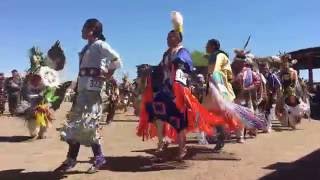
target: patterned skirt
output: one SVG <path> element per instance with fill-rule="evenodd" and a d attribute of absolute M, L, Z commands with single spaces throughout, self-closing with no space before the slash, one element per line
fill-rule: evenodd
<path fill-rule="evenodd" d="M 89 146 L 93 144 L 99 144 L 101 139 L 99 132 L 99 122 L 101 118 L 102 112 L 102 107 L 101 109 L 102 103 L 101 97 L 99 91 L 80 91 L 70 113 L 69 119 L 64 125 L 61 131 L 61 140 L 68 142 L 76 142 L 86 146 Z"/>

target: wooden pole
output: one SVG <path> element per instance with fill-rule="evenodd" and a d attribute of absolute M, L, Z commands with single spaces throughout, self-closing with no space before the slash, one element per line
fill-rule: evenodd
<path fill-rule="evenodd" d="M 313 82 L 313 69 L 311 68 L 308 69 L 309 78 L 309 82 L 312 86 Z"/>
<path fill-rule="evenodd" d="M 308 63 L 308 69 L 309 81 L 310 85 L 313 85 L 313 69 L 311 56 L 310 58 L 309 56 L 307 61 Z"/>

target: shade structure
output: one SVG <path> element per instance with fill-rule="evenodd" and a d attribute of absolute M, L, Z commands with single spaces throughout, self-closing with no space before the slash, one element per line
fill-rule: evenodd
<path fill-rule="evenodd" d="M 320 47 L 314 47 L 310 48 L 307 48 L 289 52 L 294 59 L 297 59 L 297 62 L 293 67 L 299 71 L 300 70 L 304 69 L 308 69 L 309 80 L 309 84 L 311 85 L 314 83 L 313 80 L 313 69 L 315 69 L 320 68 Z"/>

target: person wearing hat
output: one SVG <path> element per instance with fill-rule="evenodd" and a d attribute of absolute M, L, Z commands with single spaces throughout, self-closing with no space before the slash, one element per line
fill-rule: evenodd
<path fill-rule="evenodd" d="M 296 91 L 296 87 L 298 82 L 298 78 L 297 71 L 290 67 L 294 62 L 292 59 L 290 54 L 283 54 L 285 55 L 281 55 L 281 62 L 280 71 L 279 75 L 282 87 L 282 92 L 283 96 L 282 97 L 280 101 L 279 99 L 278 105 L 276 109 L 276 113 L 280 116 L 284 115 L 281 112 L 281 107 L 283 107 L 283 103 L 285 103 L 291 106 L 295 106 L 300 103 L 299 102 L 299 97 L 297 97 Z"/>
<path fill-rule="evenodd" d="M 182 46 L 182 42 L 183 38 L 182 33 L 182 15 L 178 12 L 174 11 L 171 15 L 173 18 L 174 29 L 169 32 L 167 36 L 167 43 L 168 47 L 163 56 L 162 60 L 158 66 L 152 67 L 152 71 L 143 94 L 137 135 L 146 138 L 151 138 L 155 136 L 153 130 L 155 126 L 159 142 L 158 143 L 157 153 L 166 149 L 169 143 L 166 139 L 167 136 L 172 140 L 178 143 L 179 148 L 177 156 L 177 160 L 182 160 L 185 156 L 187 152 L 186 143 L 186 132 L 204 131 L 207 134 L 213 134 L 212 126 L 218 125 L 223 125 L 227 123 L 231 130 L 238 125 L 233 121 L 224 120 L 221 113 L 208 112 L 210 111 L 200 104 L 196 97 L 192 95 L 188 80 L 193 70 L 193 67 L 191 55 L 187 49 Z"/>
<path fill-rule="evenodd" d="M 280 56 L 281 62 L 281 66 L 279 75 L 282 86 L 280 93 L 281 96 L 276 104 L 275 112 L 278 119 L 282 125 L 291 127 L 292 129 L 296 129 L 296 124 L 300 123 L 303 116 L 307 116 L 310 111 L 310 106 L 307 101 L 304 101 L 305 97 L 307 96 L 301 87 L 298 76 L 297 71 L 290 67 L 293 64 L 297 62 L 297 61 L 291 58 L 290 54 L 284 54 Z"/>
<path fill-rule="evenodd" d="M 11 115 L 14 115 L 17 107 L 21 100 L 21 95 L 22 81 L 20 76 L 17 70 L 15 69 L 11 71 L 12 75 L 12 77 L 8 78 L 6 82 L 6 90 L 8 94 L 8 97 L 9 111 Z"/>
<path fill-rule="evenodd" d="M 253 112 L 255 112 L 258 108 L 258 93 L 260 93 L 260 97 L 262 97 L 265 89 L 261 82 L 262 82 L 261 76 L 259 72 L 255 68 L 253 59 L 254 57 L 255 56 L 246 51 L 237 49 L 234 51 L 236 54 L 235 61 L 242 62 L 241 68 L 242 66 L 242 68 L 239 73 L 235 75 L 235 79 L 234 83 L 235 89 L 237 89 L 236 97 L 235 101 L 236 103 L 248 108 Z M 237 132 L 237 138 L 239 143 L 243 143 L 244 141 L 244 129 L 240 130 L 242 131 Z M 256 136 L 256 130 L 252 129 L 248 131 L 250 135 Z"/>
<path fill-rule="evenodd" d="M 253 111 L 255 111 L 257 106 L 255 101 L 256 95 L 256 91 L 259 87 L 261 83 L 261 78 L 259 77 L 259 73 L 257 73 L 254 69 L 254 63 L 252 58 L 250 57 L 246 57 L 243 62 L 243 67 L 239 74 L 236 77 L 235 81 L 240 83 L 240 91 L 237 95 L 235 102 L 249 108 Z"/>
<path fill-rule="evenodd" d="M 141 111 L 140 116 L 137 135 L 145 138 L 149 138 L 149 129 L 150 131 L 149 125 L 155 125 L 156 129 L 156 135 L 158 138 L 158 143 L 157 152 L 162 152 L 167 148 L 170 142 L 178 140 L 179 150 L 177 158 L 181 160 L 185 156 L 187 151 L 185 146 L 186 140 L 185 134 L 189 124 L 186 114 L 188 108 L 184 97 L 187 96 L 184 91 L 192 92 L 188 88 L 188 77 L 193 69 L 191 55 L 187 49 L 183 47 L 182 43 L 183 41 L 182 27 L 183 23 L 183 18 L 180 12 L 174 11 L 171 14 L 171 19 L 174 27 L 167 35 L 167 43 L 168 49 L 164 52 L 160 64 L 154 68 L 151 76 L 152 85 L 146 86 L 148 87 L 152 86 L 152 88 L 148 88 L 153 97 L 151 98 L 150 102 L 145 102 L 143 96 L 142 101 L 142 106 L 145 106 L 146 112 Z M 144 114 L 148 114 L 146 120 L 144 120 Z"/>
<path fill-rule="evenodd" d="M 175 11 L 171 13 L 172 22 L 174 29 L 170 31 L 167 36 L 167 41 L 168 49 L 164 53 L 162 59 L 160 63 L 160 67 L 162 68 L 164 77 L 163 80 L 164 85 L 162 89 L 167 89 L 167 93 L 170 94 L 166 99 L 172 102 L 172 98 L 175 92 L 173 88 L 174 83 L 179 81 L 179 86 L 187 87 L 187 83 L 188 75 L 193 69 L 191 55 L 187 49 L 183 47 L 183 18 L 180 12 Z M 179 148 L 178 158 L 181 159 L 185 156 L 186 152 L 185 143 L 185 131 L 187 127 L 187 118 L 183 115 L 178 116 L 179 122 L 178 124 L 170 124 L 178 134 L 178 138 Z M 162 134 L 163 128 L 170 128 L 164 126 L 164 119 L 160 119 L 155 122 L 157 126 L 159 142 L 157 151 L 163 151 L 167 146 L 170 141 L 175 140 L 169 138 L 169 142 L 167 134 Z M 174 102 L 174 108 L 171 108 L 172 111 L 167 114 L 169 117 L 176 113 L 180 111 L 179 107 L 178 107 L 176 102 Z M 170 103 L 169 103 L 165 106 L 170 107 Z M 159 98 L 164 95 L 160 94 Z M 162 92 L 165 93 L 165 91 Z"/>
<path fill-rule="evenodd" d="M 260 73 L 263 75 L 266 80 L 266 94 L 267 99 L 266 100 L 266 104 L 265 108 L 266 114 L 268 118 L 267 119 L 268 126 L 266 131 L 269 132 L 271 131 L 272 123 L 271 124 L 272 119 L 268 117 L 271 113 L 272 106 L 277 100 L 280 88 L 281 88 L 281 83 L 277 75 L 270 70 L 270 67 L 268 62 L 263 62 L 258 64 Z"/>

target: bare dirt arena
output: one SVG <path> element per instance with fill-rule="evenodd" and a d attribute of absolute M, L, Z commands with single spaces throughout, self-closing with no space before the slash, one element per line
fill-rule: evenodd
<path fill-rule="evenodd" d="M 49 131 L 47 140 L 28 141 L 28 132 L 22 119 L 4 116 L 0 116 L 0 180 L 8 180 L 12 179 L 21 180 L 77 179 L 82 180 L 98 180 L 102 179 L 115 180 L 172 180 L 206 180 L 244 180 L 267 179 L 299 180 L 320 179 L 320 121 L 305 120 L 299 125 L 297 130 L 292 131 L 275 124 L 275 128 L 271 134 L 260 134 L 254 139 L 247 139 L 246 144 L 227 143 L 222 154 L 209 153 L 208 149 L 214 146 L 199 146 L 194 142 L 190 141 L 188 145 L 190 152 L 189 158 L 182 163 L 176 162 L 171 158 L 176 149 L 171 147 L 168 153 L 164 155 L 164 160 L 155 159 L 152 154 L 156 145 L 156 140 L 143 141 L 134 134 L 138 119 L 130 111 L 127 115 L 118 114 L 112 124 L 103 128 L 103 146 L 108 164 L 96 174 L 89 175 L 85 173 L 90 166 L 89 162 L 92 155 L 91 148 L 81 147 L 78 159 L 78 163 L 74 170 L 64 175 L 52 172 L 65 158 L 67 151 L 67 144 L 59 140 L 59 134 L 56 129 L 60 127 L 65 117 L 66 111 L 70 109 L 70 104 L 63 104 L 62 108 L 56 112 L 56 119 L 53 126 Z"/>

